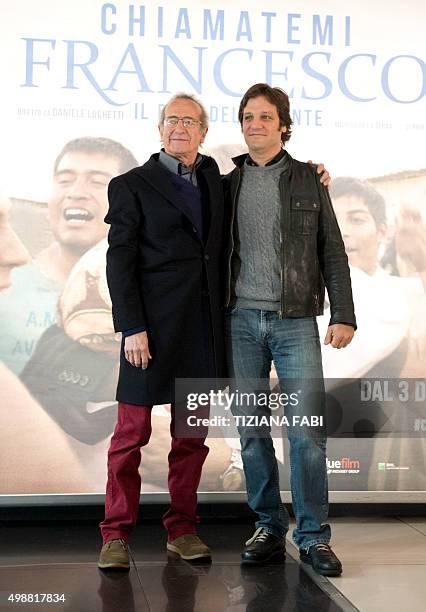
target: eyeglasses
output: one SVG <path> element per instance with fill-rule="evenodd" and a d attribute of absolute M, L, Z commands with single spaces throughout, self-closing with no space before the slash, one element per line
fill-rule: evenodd
<path fill-rule="evenodd" d="M 202 122 L 194 119 L 190 117 L 183 117 L 172 116 L 164 118 L 164 126 L 171 127 L 176 127 L 181 120 L 184 128 L 193 128 L 198 125 L 202 125 Z"/>

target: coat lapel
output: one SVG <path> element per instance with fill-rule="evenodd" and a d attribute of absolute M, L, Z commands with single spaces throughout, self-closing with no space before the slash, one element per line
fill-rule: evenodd
<path fill-rule="evenodd" d="M 200 170 L 201 170 L 205 179 L 207 186 L 210 205 L 210 217 L 209 232 L 206 241 L 206 245 L 207 249 L 212 236 L 217 236 L 218 234 L 216 226 L 218 222 L 222 225 L 222 217 L 219 213 L 221 210 L 221 203 L 223 199 L 222 186 L 218 169 L 216 164 L 212 164 L 210 158 L 204 168 L 202 164 Z M 219 235 L 221 234 L 222 228 L 219 228 Z"/>
<path fill-rule="evenodd" d="M 143 178 L 148 183 L 174 206 L 182 212 L 190 221 L 192 225 L 196 224 L 191 208 L 174 188 L 169 176 L 169 171 L 158 162 L 158 154 L 154 154 L 143 166 L 135 169 Z"/>

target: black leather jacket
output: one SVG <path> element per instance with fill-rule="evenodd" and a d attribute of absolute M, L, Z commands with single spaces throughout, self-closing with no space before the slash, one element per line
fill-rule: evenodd
<path fill-rule="evenodd" d="M 288 172 L 281 175 L 279 184 L 281 196 L 281 305 L 279 318 L 290 317 L 316 316 L 323 314 L 324 296 L 324 284 L 327 288 L 331 310 L 330 324 L 343 323 L 356 327 L 349 268 L 343 242 L 328 191 L 320 182 L 315 166 L 295 160 L 289 155 L 290 167 Z M 233 306 L 235 302 L 235 283 L 238 273 L 239 262 L 234 250 L 238 235 L 236 228 L 236 210 L 243 165 L 247 156 L 245 153 L 233 159 L 236 168 L 224 178 L 226 221 L 229 238 L 225 261 L 226 274 L 225 306 Z"/>

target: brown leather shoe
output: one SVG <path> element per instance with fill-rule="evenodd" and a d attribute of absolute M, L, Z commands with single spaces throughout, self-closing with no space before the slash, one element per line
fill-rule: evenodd
<path fill-rule="evenodd" d="M 188 560 L 203 558 L 211 559 L 211 551 L 201 540 L 196 534 L 186 534 L 177 538 L 171 542 L 167 542 L 167 548 L 168 550 L 177 554 L 183 559 Z"/>
<path fill-rule="evenodd" d="M 129 570 L 130 566 L 127 542 L 122 539 L 116 539 L 106 542 L 102 547 L 98 562 L 98 567 L 101 569 L 116 569 Z"/>

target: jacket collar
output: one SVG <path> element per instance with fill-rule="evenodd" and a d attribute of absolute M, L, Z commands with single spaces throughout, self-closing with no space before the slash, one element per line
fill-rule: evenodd
<path fill-rule="evenodd" d="M 243 154 L 238 156 L 237 156 L 231 159 L 237 168 L 242 168 L 246 160 L 249 156 L 248 152 Z M 291 168 L 293 159 L 292 159 L 291 155 L 287 152 L 288 159 L 290 164 L 290 170 Z"/>

